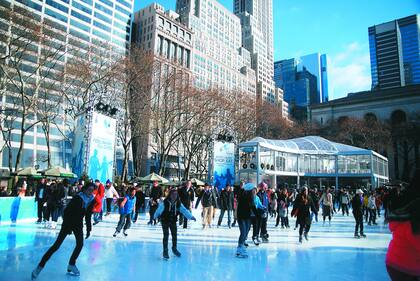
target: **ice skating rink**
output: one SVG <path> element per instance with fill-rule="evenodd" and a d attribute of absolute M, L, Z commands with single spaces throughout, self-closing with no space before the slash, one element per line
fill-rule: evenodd
<path fill-rule="evenodd" d="M 323 226 L 321 221 L 313 224 L 309 236 L 309 242 L 298 243 L 298 231 L 293 231 L 295 220 L 290 220 L 291 229 L 274 228 L 275 219 L 270 218 L 268 223 L 269 243 L 255 246 L 251 242 L 252 228 L 248 240 L 248 259 L 235 258 L 235 254 L 239 232 L 238 226 L 228 230 L 226 216 L 221 227 L 216 229 L 218 213 L 211 229 L 202 230 L 200 210 L 193 210 L 198 222 L 189 222 L 189 229 L 178 228 L 178 248 L 182 254 L 181 258 L 174 257 L 170 251 L 170 260 L 162 260 L 162 230 L 160 225 L 152 226 L 147 225 L 148 214 L 143 214 L 140 219 L 128 232 L 128 237 L 120 236 L 112 238 L 119 216 L 115 214 L 104 217 L 104 221 L 93 227 L 91 237 L 87 240 L 77 262 L 81 277 L 67 276 L 66 271 L 67 264 L 75 243 L 74 237 L 69 235 L 61 247 L 49 261 L 37 280 L 57 281 L 62 280 L 100 281 L 137 280 L 153 281 L 164 280 L 196 281 L 251 280 L 332 280 L 336 281 L 355 280 L 389 280 L 384 263 L 386 251 L 391 235 L 387 227 L 383 225 L 383 217 L 379 218 L 378 226 L 365 226 L 366 239 L 354 239 L 354 221 L 352 216 L 347 217 L 337 214 L 333 217 L 331 226 Z M 14 226 L 3 222 L 0 226 L 0 280 L 30 280 L 30 273 L 40 260 L 45 251 L 52 245 L 59 231 L 60 225 L 54 230 L 44 228 L 32 222 L 19 222 Z"/>

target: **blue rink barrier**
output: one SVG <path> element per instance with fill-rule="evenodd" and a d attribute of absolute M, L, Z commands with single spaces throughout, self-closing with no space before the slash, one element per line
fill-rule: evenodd
<path fill-rule="evenodd" d="M 0 223 L 5 222 L 9 223 L 13 221 L 13 220 L 17 221 L 25 219 L 37 219 L 37 205 L 35 201 L 33 196 L 31 197 L 0 197 L 0 213 L 1 219 Z"/>

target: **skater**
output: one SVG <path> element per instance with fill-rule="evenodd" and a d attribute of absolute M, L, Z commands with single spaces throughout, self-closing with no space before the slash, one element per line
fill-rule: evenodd
<path fill-rule="evenodd" d="M 318 222 L 319 204 L 320 199 L 319 197 L 317 188 L 314 188 L 314 190 L 310 192 L 310 195 L 315 207 L 315 212 L 312 212 L 311 215 L 311 221 L 312 223 L 314 218 L 316 223 L 317 222 Z"/>
<path fill-rule="evenodd" d="M 107 180 L 105 188 L 106 207 L 106 212 L 105 216 L 106 216 L 110 215 L 111 211 L 111 206 L 114 199 L 114 197 L 118 199 L 119 197 L 119 195 L 115 188 L 110 180 Z"/>
<path fill-rule="evenodd" d="M 95 200 L 93 211 L 94 218 L 94 222 L 93 225 L 95 225 L 102 221 L 102 208 L 105 191 L 104 185 L 97 179 L 95 181 L 96 188 L 94 192 L 94 197 L 95 195 L 94 202 Z"/>
<path fill-rule="evenodd" d="M 133 216 L 132 217 L 132 222 L 135 223 L 136 223 L 140 212 L 144 212 L 145 206 L 145 195 L 142 189 L 141 188 L 136 186 L 136 184 L 134 184 L 134 186 L 136 189 L 136 198 L 135 211 Z"/>
<path fill-rule="evenodd" d="M 225 212 L 227 212 L 228 218 L 228 227 L 231 228 L 231 219 L 234 201 L 234 195 L 232 189 L 232 188 L 228 183 L 227 186 L 221 191 L 220 200 L 220 213 L 218 223 L 218 227 L 221 225 Z"/>
<path fill-rule="evenodd" d="M 340 199 L 341 206 L 343 217 L 346 213 L 347 216 L 349 216 L 349 210 L 348 206 L 350 202 L 349 196 L 347 190 L 342 190 L 341 194 L 340 195 L 341 198 Z"/>
<path fill-rule="evenodd" d="M 154 181 L 152 185 L 152 188 L 150 193 L 149 206 L 149 211 L 150 219 L 148 223 L 148 225 L 152 225 L 152 224 L 156 225 L 157 222 L 155 218 L 154 220 L 154 214 L 156 211 L 158 207 L 159 202 L 161 198 L 162 196 L 163 198 L 163 193 L 161 187 L 159 186 L 157 181 Z"/>
<path fill-rule="evenodd" d="M 203 229 L 205 229 L 207 225 L 210 229 L 211 228 L 212 220 L 212 215 L 213 201 L 215 200 L 214 195 L 212 191 L 210 186 L 206 183 L 204 187 L 204 191 L 202 192 L 201 196 L 198 201 L 197 199 L 197 204 L 201 201 L 202 206 L 203 208 L 202 217 L 202 221 Z M 196 206 L 197 209 L 197 205 Z"/>
<path fill-rule="evenodd" d="M 94 198 L 92 194 L 95 188 L 95 184 L 89 183 L 82 188 L 82 191 L 72 198 L 64 211 L 63 221 L 61 229 L 55 242 L 44 255 L 38 265 L 31 274 L 32 280 L 35 280 L 53 254 L 59 249 L 64 240 L 69 234 L 73 233 L 76 239 L 76 246 L 70 258 L 67 269 L 67 273 L 78 276 L 81 274 L 76 266 L 76 261 L 83 247 L 83 218 L 85 218 L 87 231 L 85 239 L 86 239 L 90 236 L 91 228 L 91 216 L 94 203 Z"/>
<path fill-rule="evenodd" d="M 297 221 L 299 225 L 299 243 L 302 243 L 302 233 L 308 242 L 308 235 L 311 225 L 311 218 L 310 214 L 311 210 L 314 211 L 315 207 L 311 198 L 308 194 L 308 188 L 304 187 L 301 192 L 297 197 L 293 208 L 292 215 L 297 217 Z"/>
<path fill-rule="evenodd" d="M 260 212 L 260 223 L 259 234 L 258 232 L 260 238 L 263 243 L 268 243 L 269 241 L 268 239 L 269 235 L 267 231 L 268 210 L 270 205 L 269 201 L 269 197 L 267 192 L 269 188 L 267 184 L 263 182 L 261 183 L 260 184 L 260 189 L 257 195 L 260 199 L 261 203 L 264 208 L 262 212 Z"/>
<path fill-rule="evenodd" d="M 320 201 L 322 205 L 323 219 L 323 225 L 325 225 L 326 216 L 329 220 L 329 225 L 331 225 L 331 214 L 333 206 L 333 200 L 332 195 L 330 192 L 329 188 L 327 188 L 325 192 L 322 196 Z"/>
<path fill-rule="evenodd" d="M 37 223 L 41 223 L 42 221 L 46 221 L 45 214 L 44 206 L 45 200 L 46 183 L 46 179 L 44 178 L 42 178 L 36 189 L 35 196 L 35 202 L 37 202 L 37 212 L 38 218 Z"/>
<path fill-rule="evenodd" d="M 359 190 L 356 190 L 356 194 L 353 198 L 352 201 L 353 215 L 355 219 L 356 223 L 355 228 L 355 232 L 354 236 L 355 238 L 359 238 L 361 237 L 365 238 L 366 236 L 363 231 L 363 207 L 364 201 L 363 192 L 361 189 L 357 189 Z M 360 230 L 360 236 L 359 233 L 359 228 Z"/>
<path fill-rule="evenodd" d="M 237 220 L 240 232 L 240 235 L 238 241 L 238 245 L 237 249 L 236 256 L 240 258 L 247 258 L 248 256 L 246 249 L 247 245 L 246 241 L 251 225 L 251 214 L 257 212 L 255 205 L 256 189 L 255 185 L 252 183 L 248 183 L 243 185 L 243 187 L 238 189 L 237 194 Z"/>
<path fill-rule="evenodd" d="M 160 202 L 158 208 L 154 214 L 154 219 L 160 218 L 161 223 L 163 232 L 163 259 L 169 259 L 168 249 L 168 245 L 169 231 L 170 230 L 172 238 L 172 251 L 175 256 L 180 257 L 181 255 L 177 248 L 177 217 L 179 212 L 183 214 L 183 216 L 190 220 L 197 221 L 191 213 L 191 212 L 186 209 L 179 199 L 177 187 L 173 187 L 169 192 L 169 194 L 164 200 Z"/>
<path fill-rule="evenodd" d="M 386 257 L 386 265 L 388 273 L 392 281 L 407 280 L 420 280 L 420 188 L 420 171 L 418 168 L 408 188 L 404 193 L 403 198 L 398 198 L 400 202 L 391 202 L 394 206 L 398 204 L 397 208 L 390 207 L 388 218 L 389 222 L 389 228 L 392 233 L 392 239 L 389 245 Z"/>
<path fill-rule="evenodd" d="M 192 184 L 190 180 L 188 180 L 183 187 L 178 190 L 179 195 L 181 202 L 184 206 L 186 208 L 191 212 L 194 200 L 194 191 L 192 187 Z M 183 214 L 180 214 L 179 223 L 180 226 L 183 225 L 183 228 L 186 229 L 188 225 L 188 220 L 181 215 Z"/>
<path fill-rule="evenodd" d="M 376 206 L 376 197 L 374 192 L 373 191 L 370 195 L 368 200 L 369 218 L 368 224 L 369 226 L 373 224 L 373 225 L 377 225 L 376 220 L 376 211 L 377 213 Z"/>
<path fill-rule="evenodd" d="M 130 228 L 131 224 L 131 221 L 132 213 L 135 212 L 136 200 L 136 189 L 133 187 L 131 187 L 124 198 L 119 207 L 120 218 L 115 232 L 112 237 L 116 237 L 120 232 L 123 227 L 124 229 L 123 233 L 125 237 L 126 236 L 128 235 L 126 231 Z"/>
<path fill-rule="evenodd" d="M 259 240 L 259 236 L 261 228 L 261 225 L 264 213 L 268 212 L 267 208 L 262 205 L 260 198 L 257 194 L 258 190 L 256 186 L 252 191 L 254 203 L 255 208 L 252 209 L 251 214 L 251 222 L 253 230 L 253 233 L 252 238 L 253 242 L 257 247 L 261 242 L 261 240 Z M 262 187 L 260 184 L 260 188 Z M 255 197 L 254 195 L 255 192 Z"/>

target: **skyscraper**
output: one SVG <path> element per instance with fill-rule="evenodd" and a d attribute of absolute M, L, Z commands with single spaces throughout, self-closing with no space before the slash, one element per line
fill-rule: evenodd
<path fill-rule="evenodd" d="M 420 84 L 420 28 L 419 15 L 414 15 L 373 26 L 368 28 L 371 66 L 372 89 L 384 89 L 413 84 Z"/>
<path fill-rule="evenodd" d="M 129 46 L 131 23 L 131 15 L 134 3 L 132 0 L 65 0 L 61 1 L 51 0 L 40 1 L 0 0 L 1 17 L 0 22 L 0 53 L 2 57 L 7 51 L 6 45 L 21 36 L 23 42 L 28 42 L 21 50 L 23 55 L 19 60 L 19 69 L 24 80 L 25 91 L 22 95 L 28 97 L 37 96 L 39 101 L 42 87 L 34 86 L 41 80 L 50 85 L 51 89 L 44 91 L 45 100 L 56 98 L 60 96 L 59 92 L 52 89 L 60 83 L 54 74 L 64 71 L 67 63 L 71 63 L 73 58 L 71 51 L 77 50 L 84 53 L 102 48 L 106 48 L 114 53 L 125 54 Z M 43 127 L 36 114 L 29 114 L 24 126 L 28 129 L 23 138 L 24 147 L 22 151 L 20 167 L 32 167 L 47 168 L 45 159 L 49 148 L 52 165 L 70 166 L 71 146 L 63 135 L 68 127 L 68 115 L 66 118 L 66 106 L 64 102 L 59 105 L 57 117 L 49 130 L 49 138 L 45 136 Z M 18 116 L 12 122 L 8 122 L 4 119 L 0 118 L 3 128 L 14 128 L 10 137 L 11 142 L 0 154 L 0 170 L 14 166 L 21 141 L 20 129 L 22 123 L 19 118 L 19 107 L 15 102 L 16 96 L 12 95 L 18 91 L 10 82 L 13 77 L 7 81 L 1 80 L 7 85 L 7 90 L 0 97 L 0 110 L 8 110 Z M 27 30 L 42 27 L 41 32 L 47 35 L 42 39 L 49 41 L 31 40 Z M 52 60 L 50 64 L 41 65 L 47 51 L 53 53 L 55 48 L 57 52 L 56 59 Z M 21 22 L 16 21 L 17 17 L 6 17 L 7 13 L 16 13 L 22 16 Z M 0 139 L 0 148 L 6 140 L 1 134 Z M 50 70 L 48 76 L 43 69 L 47 65 Z M 33 22 L 23 20 L 25 17 Z"/>
<path fill-rule="evenodd" d="M 192 69 L 194 76 L 194 82 L 196 87 L 201 88 L 210 88 L 214 87 L 229 90 L 238 90 L 249 94 L 254 97 L 256 93 L 256 86 L 255 73 L 251 66 L 251 55 L 249 51 L 242 47 L 242 43 L 241 24 L 239 18 L 232 13 L 220 3 L 216 0 L 177 0 L 176 5 L 176 10 L 180 17 L 180 21 L 190 28 L 195 34 L 193 41 Z"/>
<path fill-rule="evenodd" d="M 309 111 L 309 106 L 313 104 L 323 103 L 328 101 L 328 87 L 327 64 L 327 56 L 324 54 L 315 53 L 297 58 L 282 60 L 274 63 L 274 79 L 277 87 L 283 89 L 285 101 L 289 103 L 289 109 L 292 116 L 297 119 L 307 119 Z"/>
<path fill-rule="evenodd" d="M 256 71 L 257 91 L 257 95 L 261 101 L 275 102 L 275 93 L 273 77 L 274 73 L 273 64 L 274 66 L 273 28 L 273 13 L 272 0 L 234 0 L 234 13 L 240 18 L 242 27 L 242 46 L 251 53 L 252 63 L 252 68 Z"/>

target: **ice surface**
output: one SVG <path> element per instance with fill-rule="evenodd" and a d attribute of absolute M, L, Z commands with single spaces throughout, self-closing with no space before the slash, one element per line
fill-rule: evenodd
<path fill-rule="evenodd" d="M 141 216 L 141 220 L 131 227 L 127 238 L 121 234 L 116 238 L 112 238 L 118 219 L 117 213 L 104 218 L 104 221 L 93 227 L 92 235 L 86 242 L 77 262 L 81 275 L 77 277 L 66 275 L 67 263 L 75 244 L 74 236 L 68 236 L 61 247 L 51 258 L 37 280 L 79 280 L 84 281 L 97 280 L 180 280 L 184 281 L 229 280 L 335 280 L 389 280 L 384 263 L 387 246 L 391 238 L 388 228 L 384 226 L 381 218 L 378 226 L 365 226 L 366 239 L 354 240 L 354 218 L 338 214 L 333 217 L 331 226 L 323 226 L 321 221 L 313 224 L 309 236 L 309 242 L 298 243 L 298 231 L 293 231 L 295 220 L 290 220 L 291 229 L 285 230 L 274 227 L 275 220 L 270 217 L 268 225 L 270 243 L 252 246 L 249 235 L 248 259 L 237 259 L 235 255 L 239 231 L 238 227 L 227 229 L 225 218 L 221 227 L 201 230 L 200 210 L 193 210 L 198 222 L 189 222 L 190 228 L 186 229 L 178 228 L 178 248 L 182 254 L 182 258 L 176 258 L 171 252 L 169 261 L 162 260 L 162 231 L 160 225 L 152 226 L 147 225 L 148 214 Z M 54 242 L 60 226 L 55 230 L 45 229 L 34 223 L 19 223 L 15 226 L 3 223 L 0 227 L 0 280 L 30 280 L 30 273 L 40 260 L 44 253 Z"/>

